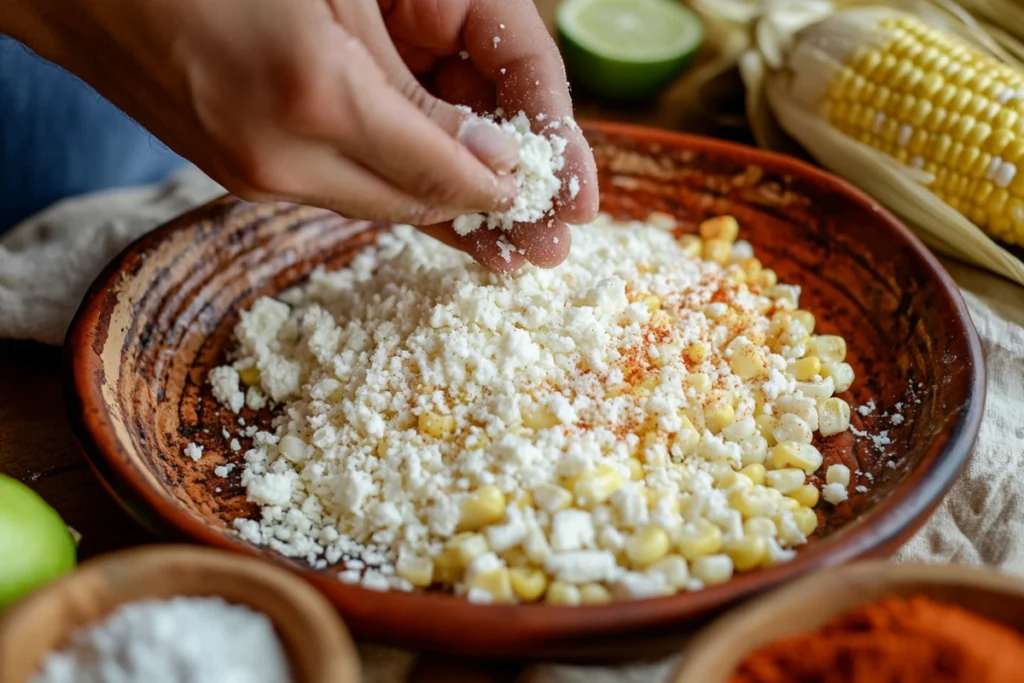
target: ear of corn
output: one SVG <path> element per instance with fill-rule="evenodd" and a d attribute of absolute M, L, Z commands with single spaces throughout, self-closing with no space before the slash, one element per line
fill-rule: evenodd
<path fill-rule="evenodd" d="M 762 6 L 753 26 L 751 48 L 737 61 L 746 85 L 750 122 L 760 144 L 785 151 L 787 135 L 823 165 L 854 183 L 899 215 L 934 249 L 983 267 L 1024 284 L 1024 263 L 991 238 L 1024 247 L 1024 148 L 1024 74 L 1011 51 L 999 46 L 1021 45 L 1010 38 L 994 39 L 949 0 L 906 0 L 892 4 L 914 8 L 947 30 L 940 30 L 909 13 L 851 0 L 809 6 L 784 1 L 768 3 L 754 0 L 696 0 L 707 9 L 720 2 Z"/>

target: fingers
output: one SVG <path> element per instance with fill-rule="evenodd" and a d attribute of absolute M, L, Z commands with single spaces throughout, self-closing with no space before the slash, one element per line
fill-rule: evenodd
<path fill-rule="evenodd" d="M 419 228 L 423 232 L 447 245 L 465 252 L 486 268 L 498 273 L 509 273 L 525 265 L 526 258 L 514 248 L 512 244 L 498 232 L 482 229 L 464 236 L 459 236 L 453 230 L 449 221 Z"/>
<path fill-rule="evenodd" d="M 564 221 L 558 218 L 546 218 L 534 223 L 517 223 L 507 235 L 510 240 L 528 261 L 541 268 L 552 268 L 562 263 L 568 256 L 572 240 L 570 228 Z"/>

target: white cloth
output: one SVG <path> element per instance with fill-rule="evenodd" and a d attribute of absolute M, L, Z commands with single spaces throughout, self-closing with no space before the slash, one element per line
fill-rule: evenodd
<path fill-rule="evenodd" d="M 955 262 L 945 264 L 961 288 L 984 345 L 988 368 L 988 399 L 980 437 L 968 468 L 924 528 L 896 554 L 896 561 L 954 562 L 990 566 L 1024 574 L 1024 477 L 1019 476 L 1024 463 L 1024 288 Z M 195 170 L 188 170 L 162 187 L 115 191 L 67 200 L 20 225 L 0 240 L 0 337 L 34 339 L 50 344 L 60 344 L 67 326 L 90 282 L 108 261 L 129 242 L 161 222 L 221 194 L 222 189 Z M 520 683 L 626 683 L 664 680 L 675 661 L 674 657 L 658 663 L 609 668 L 538 665 L 524 670 Z M 450 680 L 443 670 L 446 663 L 417 666 L 417 655 L 388 648 L 362 647 L 364 680 L 371 683 L 409 680 Z M 483 673 L 471 679 L 482 683 L 492 679 Z"/>

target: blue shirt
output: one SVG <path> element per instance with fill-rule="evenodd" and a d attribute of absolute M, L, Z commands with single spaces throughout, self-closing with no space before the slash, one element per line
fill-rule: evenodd
<path fill-rule="evenodd" d="M 185 162 L 81 80 L 37 55 L 13 39 L 0 35 L 0 233 L 32 214 L 65 197 L 110 188 L 146 184 L 163 180 Z"/>

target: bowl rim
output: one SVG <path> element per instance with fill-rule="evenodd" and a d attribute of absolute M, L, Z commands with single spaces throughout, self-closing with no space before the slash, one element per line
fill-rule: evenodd
<path fill-rule="evenodd" d="M 929 448 L 924 465 L 911 471 L 895 493 L 866 512 L 857 522 L 809 547 L 790 562 L 741 576 L 721 585 L 659 598 L 583 607 L 540 605 L 477 605 L 449 595 L 374 591 L 339 581 L 332 574 L 301 567 L 211 528 L 197 517 L 183 512 L 163 489 L 151 489 L 133 469 L 112 428 L 113 421 L 96 378 L 98 367 L 94 346 L 101 348 L 109 321 L 102 308 L 105 295 L 116 286 L 123 273 L 175 231 L 186 228 L 215 211 L 243 203 L 227 195 L 196 208 L 160 226 L 134 241 L 103 270 L 89 289 L 68 330 L 64 347 L 63 387 L 67 415 L 86 459 L 105 487 L 129 513 L 152 531 L 285 564 L 312 582 L 339 607 L 354 633 L 370 639 L 425 649 L 490 656 L 511 653 L 524 654 L 519 649 L 632 632 L 691 621 L 816 570 L 862 559 L 888 555 L 922 526 L 966 464 L 978 436 L 986 395 L 986 372 L 980 339 L 959 289 L 937 259 L 892 213 L 846 181 L 796 158 L 727 141 L 628 124 L 581 121 L 581 128 L 598 134 L 627 137 L 668 147 L 727 157 L 777 173 L 798 176 L 817 187 L 871 209 L 881 229 L 887 229 L 920 259 L 922 277 L 950 306 L 965 337 L 964 371 L 970 373 L 960 410 L 942 445 Z M 450 624 L 458 639 L 435 627 L 438 620 Z"/>
<path fill-rule="evenodd" d="M 725 683 L 730 672 L 724 672 L 721 678 L 706 678 L 710 671 L 720 672 L 721 656 L 735 653 L 737 665 L 753 650 L 743 645 L 741 653 L 731 645 L 742 641 L 749 631 L 744 624 L 760 623 L 773 614 L 790 612 L 786 609 L 796 600 L 830 596 L 836 590 L 857 586 L 865 590 L 864 597 L 834 605 L 825 602 L 821 612 L 814 615 L 813 620 L 828 622 L 857 607 L 846 607 L 849 602 L 865 605 L 879 600 L 875 593 L 894 594 L 906 585 L 976 589 L 1024 598 L 1024 580 L 991 567 L 953 564 L 931 564 L 919 562 L 900 564 L 878 560 L 852 563 L 830 572 L 808 575 L 764 596 L 755 599 L 735 611 L 717 620 L 686 645 L 683 658 L 668 677 L 665 683 L 686 683 L 699 680 L 708 683 Z M 942 602 L 964 606 L 956 597 L 943 598 Z M 927 588 L 923 588 L 917 592 L 928 593 Z"/>

